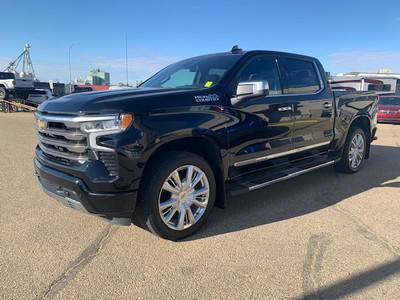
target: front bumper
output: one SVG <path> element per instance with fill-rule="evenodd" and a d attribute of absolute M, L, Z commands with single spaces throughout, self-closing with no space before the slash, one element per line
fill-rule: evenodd
<path fill-rule="evenodd" d="M 380 122 L 396 123 L 400 123 L 400 112 L 396 112 L 398 111 L 388 113 L 386 112 L 378 111 L 377 116 L 377 121 Z"/>
<path fill-rule="evenodd" d="M 135 208 L 137 195 L 137 191 L 116 193 L 100 193 L 90 191 L 84 182 L 80 179 L 62 172 L 53 169 L 45 166 L 36 158 L 34 159 L 35 173 L 39 183 L 45 192 L 47 194 L 63 204 L 79 211 L 95 215 L 103 218 L 112 223 L 120 225 L 130 225 L 131 221 L 131 215 Z"/>
<path fill-rule="evenodd" d="M 400 123 L 400 117 L 378 117 L 377 120 L 378 122 L 383 123 Z"/>

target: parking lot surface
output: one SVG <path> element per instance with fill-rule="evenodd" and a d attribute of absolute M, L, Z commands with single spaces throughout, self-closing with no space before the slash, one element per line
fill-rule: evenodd
<path fill-rule="evenodd" d="M 163 240 L 135 226 L 119 227 L 96 218 L 66 208 L 42 192 L 33 175 L 33 160 L 36 141 L 33 113 L 1 113 L 0 121 L 0 299 L 267 299 L 400 299 L 400 125 L 379 124 L 377 141 L 373 143 L 370 158 L 356 175 L 338 174 L 333 167 L 324 168 L 253 192 L 228 199 L 227 208 L 223 210 L 215 208 L 205 225 L 197 234 L 178 242 Z"/>

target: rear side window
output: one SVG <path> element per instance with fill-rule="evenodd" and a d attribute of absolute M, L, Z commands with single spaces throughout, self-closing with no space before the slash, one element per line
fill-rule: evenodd
<path fill-rule="evenodd" d="M 283 59 L 283 72 L 286 78 L 287 82 L 287 91 L 285 88 L 285 93 L 291 94 L 312 93 L 318 91 L 321 87 L 319 83 L 318 77 L 313 63 L 309 61 L 293 59 Z"/>

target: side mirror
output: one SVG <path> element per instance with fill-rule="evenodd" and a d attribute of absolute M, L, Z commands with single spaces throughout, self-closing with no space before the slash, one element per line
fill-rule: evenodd
<path fill-rule="evenodd" d="M 269 86 L 268 81 L 251 81 L 249 82 L 240 82 L 237 87 L 236 94 L 231 99 L 231 103 L 234 107 L 235 106 L 247 99 L 255 98 L 260 97 L 267 96 L 269 93 Z"/>

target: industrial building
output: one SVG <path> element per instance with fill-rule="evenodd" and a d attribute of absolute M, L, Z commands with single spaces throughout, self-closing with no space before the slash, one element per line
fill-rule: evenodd
<path fill-rule="evenodd" d="M 91 71 L 90 71 L 85 81 L 85 85 L 96 85 L 109 86 L 110 84 L 110 74 L 107 72 L 102 71 L 99 69 L 95 69 Z"/>

